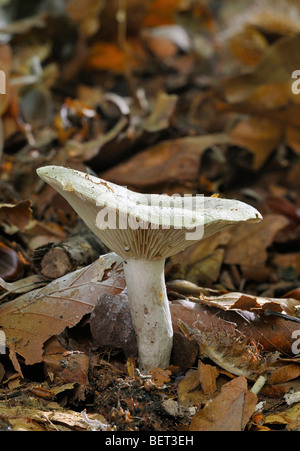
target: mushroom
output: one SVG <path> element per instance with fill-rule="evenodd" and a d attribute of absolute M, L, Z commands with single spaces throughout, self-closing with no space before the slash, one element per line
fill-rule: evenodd
<path fill-rule="evenodd" d="M 90 229 L 103 241 L 105 245 L 124 259 L 124 269 L 131 315 L 137 338 L 140 371 L 148 373 L 152 367 L 165 368 L 169 366 L 173 340 L 173 328 L 165 282 L 165 260 L 204 238 L 208 237 L 231 225 L 242 222 L 258 222 L 263 218 L 256 209 L 240 201 L 200 196 L 176 196 L 140 194 L 90 175 L 70 169 L 54 166 L 38 168 L 38 175 L 55 189 L 67 200 Z"/>

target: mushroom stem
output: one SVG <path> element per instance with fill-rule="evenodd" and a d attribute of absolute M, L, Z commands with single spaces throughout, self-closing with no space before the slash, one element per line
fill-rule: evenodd
<path fill-rule="evenodd" d="M 173 331 L 172 322 L 165 282 L 165 260 L 152 261 L 129 259 L 124 264 L 124 268 L 127 286 L 128 297 L 133 324 L 136 334 L 139 353 L 139 368 L 143 373 L 147 373 L 153 368 L 165 368 L 169 366 L 173 342 Z"/>

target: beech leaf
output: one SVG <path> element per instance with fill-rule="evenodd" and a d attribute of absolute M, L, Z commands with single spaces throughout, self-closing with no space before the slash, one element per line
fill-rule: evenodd
<path fill-rule="evenodd" d="M 256 395 L 248 391 L 246 378 L 242 377 L 239 377 L 230 382 L 223 387 L 220 395 L 219 395 L 208 405 L 194 416 L 190 427 L 190 431 L 239 431 L 239 432 L 244 430 L 255 410 L 257 399 Z"/>
<path fill-rule="evenodd" d="M 31 365 L 41 362 L 43 358 L 43 345 L 50 338 L 61 333 L 66 327 L 73 327 L 80 322 L 84 315 L 91 313 L 95 306 L 100 295 L 104 293 L 118 294 L 124 290 L 125 286 L 124 278 L 120 274 L 121 268 L 120 264 L 122 260 L 115 254 L 107 254 L 88 267 L 70 274 L 49 284 L 45 287 L 23 295 L 11 302 L 4 304 L 0 307 L 0 329 L 5 333 L 7 346 L 10 350 L 11 357 L 16 367 L 16 353 L 25 359 L 25 363 Z"/>

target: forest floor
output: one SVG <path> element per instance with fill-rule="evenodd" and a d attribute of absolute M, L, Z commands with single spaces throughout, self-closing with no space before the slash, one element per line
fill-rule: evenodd
<path fill-rule="evenodd" d="M 162 0 L 96 0 L 32 1 L 1 1 L 0 51 L 0 430 L 67 431 L 105 430 L 110 431 L 247 431 L 300 430 L 300 82 L 300 8 L 297 0 L 250 1 Z M 174 329 L 174 345 L 169 369 L 153 368 L 148 376 L 138 372 L 135 338 L 128 311 L 124 272 L 117 257 L 86 228 L 69 204 L 35 174 L 37 169 L 48 164 L 77 169 L 141 193 L 196 194 L 237 199 L 255 207 L 264 216 L 260 224 L 240 224 L 199 242 L 167 260 L 165 273 Z M 252 389 L 257 380 L 265 382 L 256 395 Z"/>

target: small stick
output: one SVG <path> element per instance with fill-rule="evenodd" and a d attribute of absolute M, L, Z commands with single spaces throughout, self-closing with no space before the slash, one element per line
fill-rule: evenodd
<path fill-rule="evenodd" d="M 291 321 L 296 323 L 300 323 L 300 318 L 298 318 L 288 315 L 284 313 L 280 313 L 275 311 L 269 310 L 271 309 L 268 309 L 264 310 L 265 317 L 266 316 L 272 316 L 279 317 L 287 321 Z"/>
<path fill-rule="evenodd" d="M 267 380 L 264 376 L 260 376 L 250 391 L 256 395 L 258 395 L 267 382 Z"/>
<path fill-rule="evenodd" d="M 127 36 L 127 26 L 128 22 L 127 11 L 127 0 L 119 0 L 118 10 L 116 15 L 116 19 L 118 23 L 118 42 L 121 49 L 126 56 L 126 66 L 124 71 L 124 75 L 128 85 L 128 87 L 132 95 L 134 100 L 139 108 L 143 111 L 144 107 L 135 88 L 134 83 L 132 72 L 130 66 L 128 59 Z"/>

